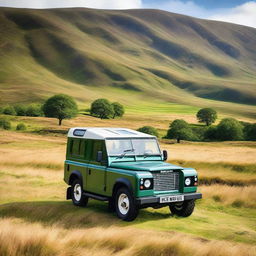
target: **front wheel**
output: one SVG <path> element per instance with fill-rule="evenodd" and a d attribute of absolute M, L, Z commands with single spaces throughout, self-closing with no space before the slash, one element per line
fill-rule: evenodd
<path fill-rule="evenodd" d="M 84 196 L 83 193 L 82 183 L 81 180 L 77 179 L 73 181 L 72 186 L 71 192 L 72 200 L 72 201 L 75 206 L 86 206 L 88 202 L 88 197 Z"/>
<path fill-rule="evenodd" d="M 186 200 L 188 201 L 174 203 L 169 205 L 170 210 L 172 213 L 182 217 L 187 217 L 191 215 L 193 213 L 195 205 L 195 201 L 193 200 Z"/>
<path fill-rule="evenodd" d="M 127 188 L 123 187 L 119 189 L 118 189 L 115 195 L 115 207 L 117 216 L 121 219 L 125 221 L 131 221 L 135 219 L 137 217 L 139 210 L 138 206 L 137 206 L 133 197 L 131 193 Z"/>

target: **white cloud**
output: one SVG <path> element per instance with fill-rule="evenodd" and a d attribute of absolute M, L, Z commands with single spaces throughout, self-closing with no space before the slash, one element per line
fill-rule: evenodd
<path fill-rule="evenodd" d="M 234 23 L 248 26 L 255 27 L 256 29 L 256 2 L 252 1 L 251 1 L 231 9 L 229 9 L 225 12 L 211 16 L 210 15 L 209 19 L 222 21 Z"/>
<path fill-rule="evenodd" d="M 102 9 L 126 9 L 139 8 L 143 5 L 142 4 L 141 0 L 0 0 L 0 6 L 10 7 L 27 8 L 44 8 L 77 7 L 99 8 Z"/>
<path fill-rule="evenodd" d="M 213 10 L 209 10 L 196 4 L 192 1 L 182 2 L 184 1 L 176 0 L 166 0 L 162 2 L 160 3 L 162 4 L 158 4 L 157 1 L 154 3 L 146 4 L 145 3 L 143 7 L 148 8 L 159 9 L 168 11 L 181 14 L 192 16 L 200 18 L 205 18 L 215 13 Z"/>

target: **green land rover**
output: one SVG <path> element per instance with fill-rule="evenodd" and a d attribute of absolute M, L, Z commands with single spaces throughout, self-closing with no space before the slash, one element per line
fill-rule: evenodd
<path fill-rule="evenodd" d="M 126 221 L 134 220 L 137 216 L 140 208 L 152 207 L 157 208 L 168 206 L 173 214 L 185 217 L 191 215 L 194 209 L 196 199 L 202 198 L 202 194 L 197 192 L 198 178 L 196 170 L 191 168 L 184 168 L 164 162 L 167 158 L 167 151 L 161 152 L 156 137 L 133 130 L 122 128 L 86 128 L 78 127 L 69 129 L 68 136 L 64 175 L 64 180 L 69 186 L 67 190 L 67 199 L 72 199 L 74 205 L 79 206 L 86 206 L 89 198 L 108 201 L 109 209 L 115 211 L 118 217 Z"/>

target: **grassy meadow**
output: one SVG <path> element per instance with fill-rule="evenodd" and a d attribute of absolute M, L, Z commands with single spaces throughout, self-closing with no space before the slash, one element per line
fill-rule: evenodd
<path fill-rule="evenodd" d="M 63 162 L 65 158 L 66 137 L 64 133 L 67 128 L 73 126 L 123 126 L 135 129 L 151 122 L 151 118 L 146 116 L 136 119 L 135 115 L 129 114 L 122 119 L 110 120 L 101 120 L 84 115 L 79 116 L 72 120 L 64 120 L 63 127 L 57 127 L 57 119 L 22 117 L 17 117 L 13 120 L 13 124 L 22 121 L 28 126 L 28 131 L 24 132 L 8 131 L 0 131 L 0 180 L 2 184 L 0 188 L 0 255 L 6 256 L 15 255 L 135 255 L 161 255 L 165 256 L 176 255 L 212 255 L 216 256 L 233 255 L 252 256 L 256 254 L 256 158 L 256 142 L 216 142 L 212 143 L 192 142 L 183 142 L 177 145 L 171 141 L 161 140 L 161 147 L 169 152 L 169 162 L 195 167 L 198 171 L 201 182 L 198 190 L 203 193 L 203 199 L 197 201 L 195 213 L 189 218 L 180 218 L 171 215 L 168 207 L 156 210 L 151 208 L 141 210 L 140 214 L 134 222 L 126 223 L 116 218 L 115 214 L 107 212 L 107 203 L 90 200 L 87 208 L 78 208 L 73 206 L 71 202 L 65 200 L 65 193 L 66 185 L 63 180 Z M 156 127 L 165 132 L 169 123 L 161 119 L 152 121 Z M 187 115 L 190 120 L 194 117 Z"/>

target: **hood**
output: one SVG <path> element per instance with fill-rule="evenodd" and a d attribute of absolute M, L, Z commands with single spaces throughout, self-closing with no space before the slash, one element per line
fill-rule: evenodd
<path fill-rule="evenodd" d="M 138 162 L 115 162 L 111 163 L 110 167 L 137 171 L 151 171 L 170 170 L 175 170 L 179 169 L 179 170 L 183 169 L 182 167 L 174 165 L 160 161 L 142 161 Z"/>

